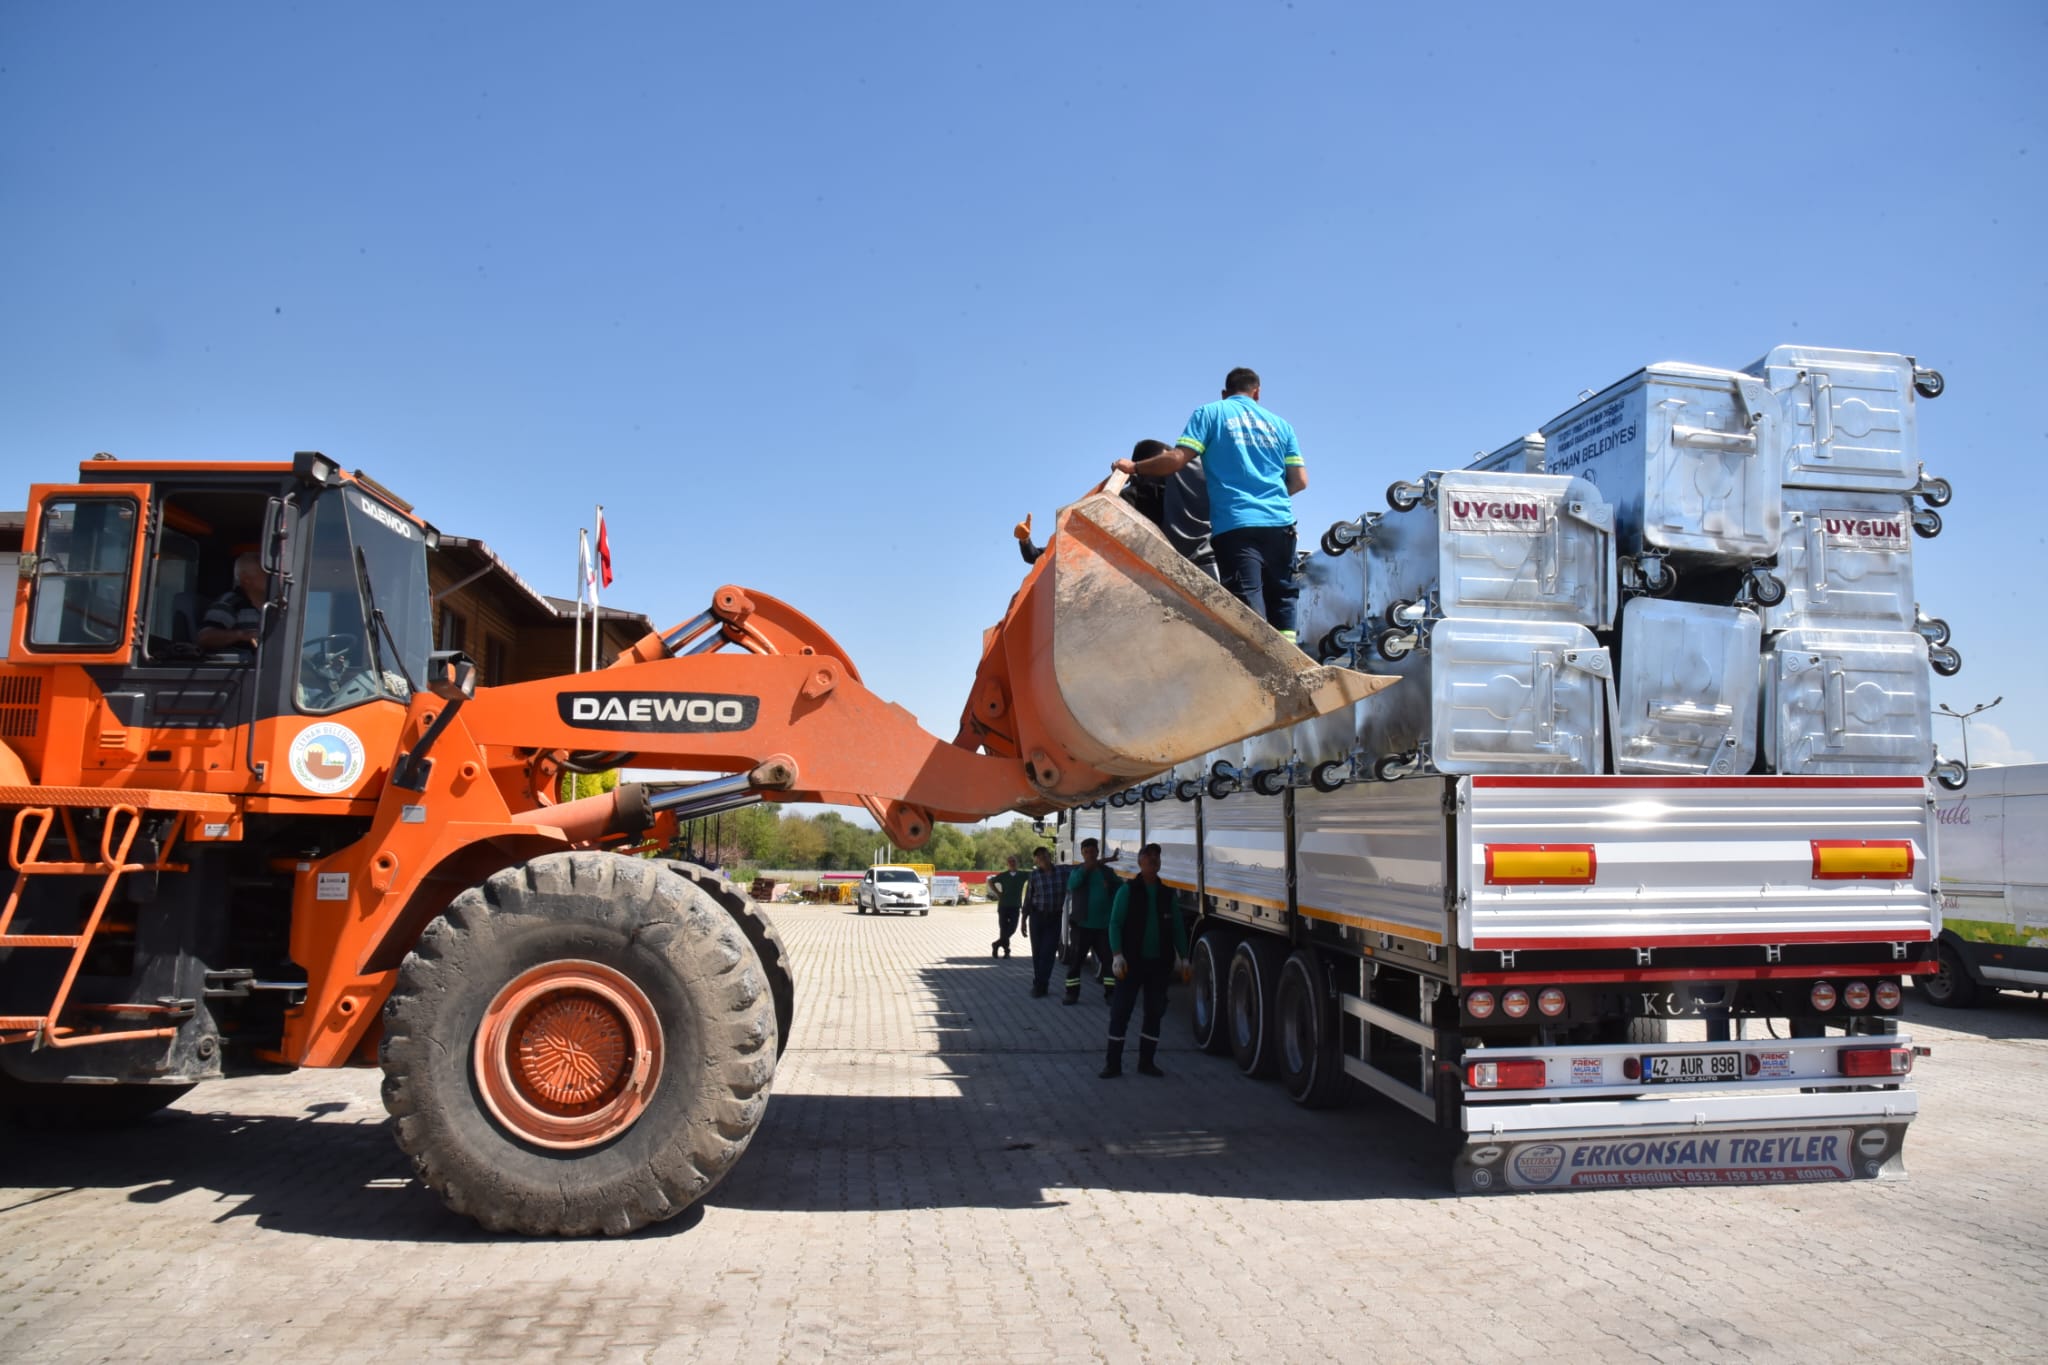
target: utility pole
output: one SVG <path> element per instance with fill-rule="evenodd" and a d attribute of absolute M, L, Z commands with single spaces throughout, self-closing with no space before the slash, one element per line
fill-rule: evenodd
<path fill-rule="evenodd" d="M 2003 701 L 2002 694 L 1991 702 L 1978 705 L 1966 712 L 1960 712 L 1952 709 L 1945 703 L 1937 704 L 1937 711 L 1961 722 L 1962 730 L 1963 763 L 1966 771 L 1970 768 L 1968 736 L 1968 722 L 1972 718 L 1999 705 Z"/>

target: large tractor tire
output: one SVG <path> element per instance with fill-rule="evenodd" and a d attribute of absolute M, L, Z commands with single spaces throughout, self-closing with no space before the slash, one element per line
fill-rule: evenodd
<path fill-rule="evenodd" d="M 1229 1030 L 1226 1025 L 1228 964 L 1235 944 L 1234 937 L 1224 931 L 1213 929 L 1198 935 L 1190 951 L 1192 1018 L 1195 1045 L 1205 1052 L 1218 1056 L 1230 1050 Z"/>
<path fill-rule="evenodd" d="M 105 1085 L 22 1081 L 0 1069 L 0 1121 L 24 1129 L 75 1129 L 119 1126 L 137 1122 L 168 1106 L 195 1088 L 189 1084 L 119 1084 Z"/>
<path fill-rule="evenodd" d="M 1275 1063 L 1285 1090 L 1295 1102 L 1309 1108 L 1329 1108 L 1341 1102 L 1347 1091 L 1341 1044 L 1341 1020 L 1331 993 L 1324 961 L 1312 949 L 1302 948 L 1292 953 L 1282 964 L 1275 990 Z"/>
<path fill-rule="evenodd" d="M 1285 944 L 1264 934 L 1252 934 L 1236 946 L 1229 965 L 1225 1019 L 1230 1049 L 1241 1072 L 1254 1078 L 1272 1074 L 1278 1051 L 1275 1023 L 1275 991 L 1280 964 L 1285 954 Z"/>
<path fill-rule="evenodd" d="M 563 852 L 506 870 L 456 897 L 407 956 L 383 1015 L 384 1099 L 399 1141 L 424 1183 L 451 1207 L 492 1231 L 548 1235 L 621 1234 L 678 1214 L 709 1192 L 742 1155 L 763 1115 L 775 1067 L 775 1004 L 767 975 L 739 922 L 694 881 L 658 863 L 601 852 Z"/>
<path fill-rule="evenodd" d="M 767 977 L 774 1004 L 777 1027 L 777 1059 L 787 1048 L 793 1024 L 795 986 L 789 954 L 770 918 L 748 897 L 698 865 L 674 859 L 661 864 L 692 882 L 725 909 L 745 933 Z"/>

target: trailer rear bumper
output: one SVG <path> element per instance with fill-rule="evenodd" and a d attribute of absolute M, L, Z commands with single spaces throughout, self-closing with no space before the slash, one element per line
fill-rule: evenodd
<path fill-rule="evenodd" d="M 1464 1145 L 1455 1162 L 1454 1183 L 1459 1193 L 1681 1185 L 1764 1184 L 1904 1178 L 1903 1143 L 1906 1129 L 1919 1110 L 1917 1093 L 1903 1089 L 1729 1094 L 1652 1095 L 1622 1100 L 1470 1104 L 1463 1107 Z"/>

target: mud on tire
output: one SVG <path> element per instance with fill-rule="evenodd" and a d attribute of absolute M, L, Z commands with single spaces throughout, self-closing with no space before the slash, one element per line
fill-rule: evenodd
<path fill-rule="evenodd" d="M 384 1100 L 398 1140 L 424 1183 L 451 1207 L 492 1231 L 550 1235 L 620 1234 L 675 1215 L 706 1195 L 742 1155 L 763 1114 L 775 1067 L 776 1024 L 770 984 L 745 933 L 729 912 L 690 880 L 657 863 L 597 851 L 541 856 L 460 894 L 429 927 L 403 965 L 383 1016 Z M 616 983 L 641 1006 L 618 1017 L 648 1031 L 610 1058 L 641 1056 L 628 1083 L 623 1063 L 605 1112 L 626 1115 L 612 1130 L 551 1145 L 542 1126 L 502 1117 L 504 1082 L 481 1073 L 479 1035 L 488 1043 L 503 1030 L 506 991 L 554 971 Z M 602 1014 L 594 995 L 566 990 L 542 1004 L 564 1016 Z M 533 1054 L 508 1045 L 481 1049 L 517 1073 Z M 617 1095 L 630 1091 L 634 1107 L 619 1111 Z M 588 1120 L 563 1107 L 564 1125 Z"/>

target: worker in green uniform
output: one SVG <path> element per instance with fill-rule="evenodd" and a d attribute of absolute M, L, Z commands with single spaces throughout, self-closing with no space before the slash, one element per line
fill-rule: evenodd
<path fill-rule="evenodd" d="M 1138 1070 L 1141 1075 L 1159 1078 L 1165 1074 L 1155 1061 L 1171 978 L 1186 975 L 1188 939 L 1176 892 L 1160 880 L 1161 846 L 1149 842 L 1138 853 L 1139 876 L 1121 886 L 1114 896 L 1107 933 L 1117 985 L 1112 999 L 1105 1066 L 1099 1075 L 1105 1079 L 1120 1077 L 1125 1038 L 1134 1008 L 1142 991 L 1144 1007 L 1140 1033 Z"/>
<path fill-rule="evenodd" d="M 1099 857 L 1099 842 L 1092 837 L 1081 842 L 1082 863 L 1072 871 L 1068 882 L 1069 906 L 1069 940 L 1066 958 L 1067 975 L 1063 1004 L 1077 1004 L 1082 982 L 1082 965 L 1091 952 L 1096 956 L 1105 1002 L 1111 998 L 1116 984 L 1110 969 L 1111 954 L 1108 947 L 1108 926 L 1112 901 L 1120 879 Z"/>
<path fill-rule="evenodd" d="M 1021 870 L 1017 855 L 1007 855 L 1006 870 L 989 877 L 988 886 L 996 896 L 999 921 L 999 938 L 992 943 L 991 955 L 1012 956 L 1010 938 L 1017 928 L 1030 878 L 1029 874 Z"/>

